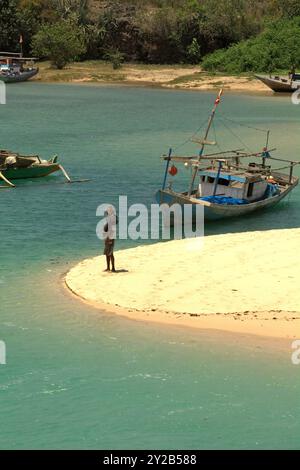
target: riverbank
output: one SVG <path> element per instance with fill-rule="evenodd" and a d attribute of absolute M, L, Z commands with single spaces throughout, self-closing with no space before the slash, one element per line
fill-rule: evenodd
<path fill-rule="evenodd" d="M 120 69 L 114 70 L 112 66 L 109 62 L 101 61 L 87 61 L 69 64 L 64 70 L 58 70 L 51 67 L 49 62 L 42 62 L 38 64 L 39 68 L 39 73 L 33 81 L 53 83 L 53 82 L 70 83 L 82 83 L 117 84 L 164 87 L 173 89 L 212 90 L 218 89 L 222 86 L 226 89 L 232 91 L 260 93 L 265 93 L 270 94 L 271 92 L 264 84 L 251 75 L 231 76 L 227 76 L 220 74 L 209 74 L 201 71 L 199 66 L 183 65 L 160 65 L 132 64 L 126 63 Z"/>
<path fill-rule="evenodd" d="M 101 256 L 83 261 L 69 271 L 65 279 L 67 287 L 76 295 L 95 306 L 137 320 L 152 321 L 192 327 L 213 329 L 283 338 L 298 338 L 300 334 L 300 296 L 298 284 L 300 228 L 220 235 L 205 237 L 203 247 L 195 240 L 180 240 L 161 243 L 116 252 L 117 267 L 121 270 L 117 274 L 103 272 L 106 260 Z"/>

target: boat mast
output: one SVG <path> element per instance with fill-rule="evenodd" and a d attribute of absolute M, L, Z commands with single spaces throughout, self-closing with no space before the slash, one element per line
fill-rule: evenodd
<path fill-rule="evenodd" d="M 23 56 L 23 36 L 21 33 L 19 38 L 20 52 L 20 58 L 24 57 Z"/>
<path fill-rule="evenodd" d="M 167 162 L 165 172 L 164 179 L 163 183 L 162 190 L 164 190 L 166 185 L 168 173 L 168 171 L 171 159 L 172 149 L 171 147 L 169 150 L 169 151 L 167 159 Z"/>
<path fill-rule="evenodd" d="M 207 143 L 207 139 L 215 114 L 217 107 L 220 102 L 223 91 L 223 89 L 221 89 L 216 100 L 215 101 L 211 114 L 208 121 L 208 125 L 205 134 L 203 141 L 201 143 L 201 147 L 198 158 L 198 163 L 199 163 L 203 154 L 205 147 Z M 193 188 L 195 180 L 198 170 L 198 164 L 196 164 L 193 171 L 191 179 L 190 187 L 188 193 L 188 197 L 190 197 L 193 190 Z"/>
<path fill-rule="evenodd" d="M 266 158 L 270 157 L 269 148 L 268 150 L 269 142 L 270 130 L 268 130 L 267 133 L 266 140 L 266 144 L 263 150 L 262 157 L 262 167 L 265 168 L 265 166 Z"/>

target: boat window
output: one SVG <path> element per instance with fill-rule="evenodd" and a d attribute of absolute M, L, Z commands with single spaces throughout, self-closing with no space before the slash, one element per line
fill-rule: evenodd
<path fill-rule="evenodd" d="M 209 183 L 214 183 L 215 180 L 216 179 L 210 176 L 209 175 L 207 179 Z"/>
<path fill-rule="evenodd" d="M 230 185 L 229 185 L 231 188 L 242 189 L 244 188 L 244 183 L 243 183 L 239 181 L 232 180 L 231 182 L 230 180 Z"/>
<path fill-rule="evenodd" d="M 253 195 L 253 191 L 254 183 L 249 183 L 248 187 L 247 196 L 247 197 L 251 197 Z"/>
<path fill-rule="evenodd" d="M 229 186 L 229 180 L 223 178 L 219 178 L 218 183 L 218 184 L 226 186 Z"/>
<path fill-rule="evenodd" d="M 205 182 L 205 176 L 202 176 L 201 178 L 202 182 Z"/>

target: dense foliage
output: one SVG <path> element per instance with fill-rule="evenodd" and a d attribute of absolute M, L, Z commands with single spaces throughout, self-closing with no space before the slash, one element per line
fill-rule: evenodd
<path fill-rule="evenodd" d="M 277 47 L 282 39 L 287 46 L 293 37 L 287 25 L 291 22 L 294 38 L 299 36 L 299 23 L 293 21 L 293 17 L 300 15 L 300 0 L 294 0 L 0 0 L 0 49 L 17 50 L 19 46 L 19 34 L 23 35 L 24 41 L 23 45 L 25 53 L 30 54 L 33 48 L 42 57 L 53 58 L 53 54 L 41 46 L 41 30 L 45 36 L 48 27 L 61 24 L 62 20 L 73 24 L 75 33 L 79 31 L 81 45 L 75 55 L 83 59 L 113 58 L 116 68 L 124 60 L 140 61 L 150 63 L 198 63 L 208 54 L 218 51 L 204 60 L 205 66 L 212 70 L 218 69 L 227 71 L 264 70 L 275 63 L 281 62 L 283 54 Z M 275 46 L 265 44 L 273 42 L 272 34 L 276 35 Z M 284 64 L 290 61 L 291 57 L 284 56 Z M 288 32 L 288 38 L 283 39 L 284 29 Z M 75 56 L 72 50 L 69 56 Z M 260 47 L 264 45 L 261 55 Z M 72 43 L 69 48 L 74 49 Z"/>
<path fill-rule="evenodd" d="M 15 1 L 6 0 L 2 0 L 0 4 L 0 48 L 3 52 L 10 48 L 15 48 L 18 42 L 19 36 L 17 16 L 17 7 Z"/>
<path fill-rule="evenodd" d="M 32 42 L 33 52 L 36 56 L 48 57 L 53 65 L 60 69 L 61 69 L 68 63 L 80 57 L 85 51 L 85 45 L 84 34 L 80 26 L 68 19 L 63 19 L 52 24 L 44 24 L 35 35 Z"/>
<path fill-rule="evenodd" d="M 252 71 L 260 71 L 269 72 L 282 69 L 290 69 L 300 66 L 300 15 L 291 20 L 281 20 L 268 26 L 265 31 L 255 38 L 246 40 L 232 46 L 226 50 L 222 49 L 215 52 L 205 58 L 202 65 L 206 70 L 219 71 L 230 73 L 238 73 Z"/>

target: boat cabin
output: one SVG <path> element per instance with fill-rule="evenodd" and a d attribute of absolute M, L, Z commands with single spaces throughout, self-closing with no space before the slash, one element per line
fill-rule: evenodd
<path fill-rule="evenodd" d="M 230 169 L 222 170 L 220 174 L 218 174 L 218 170 L 211 168 L 213 169 L 199 170 L 200 181 L 198 186 L 197 195 L 198 198 L 210 196 L 222 196 L 236 199 L 245 200 L 251 202 L 262 199 L 267 192 L 268 184 L 265 177 L 258 173 L 247 172 Z"/>
<path fill-rule="evenodd" d="M 32 70 L 34 66 L 34 62 L 36 58 L 27 57 L 23 57 L 20 53 L 12 53 L 0 52 L 0 75 L 11 75 L 15 74 L 17 75 L 27 70 Z M 11 53 L 13 55 L 7 55 Z"/>
<path fill-rule="evenodd" d="M 38 162 L 41 163 L 41 161 L 39 157 L 34 155 L 30 156 L 22 156 L 16 153 L 11 152 L 6 150 L 0 150 L 0 171 L 4 169 L 13 168 L 26 168 Z"/>
<path fill-rule="evenodd" d="M 291 76 L 292 81 L 300 81 L 300 73 L 293 73 Z"/>
<path fill-rule="evenodd" d="M 22 63 L 20 62 L 17 63 L 11 59 L 7 58 L 7 59 L 0 58 L 0 70 L 2 74 L 11 73 L 20 73 L 20 72 L 22 69 Z"/>

